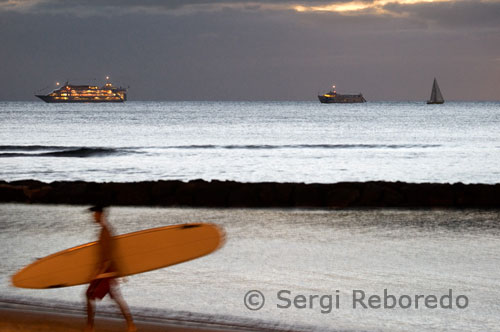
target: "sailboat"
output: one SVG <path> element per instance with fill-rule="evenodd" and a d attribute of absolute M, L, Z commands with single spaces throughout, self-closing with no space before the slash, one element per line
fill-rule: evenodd
<path fill-rule="evenodd" d="M 444 100 L 437 82 L 436 78 L 434 78 L 431 95 L 430 100 L 427 101 L 427 104 L 443 104 L 444 102 Z"/>

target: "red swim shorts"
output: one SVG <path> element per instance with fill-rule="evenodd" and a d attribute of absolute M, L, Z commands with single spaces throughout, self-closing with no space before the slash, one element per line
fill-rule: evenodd
<path fill-rule="evenodd" d="M 91 299 L 103 299 L 110 291 L 111 286 L 115 283 L 113 278 L 101 278 L 103 279 L 98 279 L 94 280 L 91 282 L 87 291 L 87 296 Z"/>

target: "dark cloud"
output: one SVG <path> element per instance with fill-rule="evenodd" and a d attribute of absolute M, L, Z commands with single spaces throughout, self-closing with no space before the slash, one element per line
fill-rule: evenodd
<path fill-rule="evenodd" d="M 181 10 L 186 9 L 185 13 L 200 11 L 207 11 L 220 10 L 226 8 L 237 8 L 251 10 L 266 8 L 287 9 L 298 3 L 304 3 L 300 1 L 280 0 L 269 1 L 263 0 L 151 0 L 143 0 L 139 1 L 135 0 L 20 0 L 13 3 L 8 0 L 0 0 L 0 10 L 10 10 L 28 13 L 70 13 L 80 15 L 100 15 L 121 14 L 133 12 L 146 12 L 152 14 L 156 14 Z M 335 3 L 342 3 L 352 1 L 350 0 L 318 0 L 314 1 L 307 1 L 307 5 L 321 5 Z M 361 2 L 367 1 L 371 0 L 361 0 Z"/>
<path fill-rule="evenodd" d="M 407 3 L 403 0 L 382 1 L 378 0 L 314 0 L 310 1 L 298 0 L 143 0 L 139 1 L 135 0 L 19 0 L 14 2 L 9 0 L 0 0 L 0 12 L 15 11 L 23 13 L 44 14 L 73 14 L 81 16 L 97 15 L 101 16 L 120 15 L 134 13 L 161 14 L 181 13 L 186 14 L 195 14 L 200 11 L 218 11 L 231 9 L 253 11 L 258 10 L 293 11 L 298 6 L 310 9 L 320 7 L 350 3 L 365 4 L 368 8 L 340 13 L 350 16 L 401 16 L 444 25 L 448 24 L 461 27 L 469 25 L 475 27 L 479 25 L 489 25 L 497 27 L 500 25 L 500 0 L 481 1 L 473 0 L 455 0 L 431 2 L 421 1 Z M 338 15 L 338 13 L 330 12 L 315 11 L 316 16 L 327 15 Z"/>
<path fill-rule="evenodd" d="M 349 15 L 327 12 L 309 12 L 299 13 L 289 10 L 262 10 L 254 0 L 255 7 L 201 11 L 187 15 L 168 14 L 154 15 L 144 11 L 122 13 L 118 15 L 71 15 L 8 11 L 0 12 L 0 58 L 3 64 L 0 79 L 0 100 L 31 100 L 35 90 L 66 80 L 83 83 L 97 79 L 100 83 L 108 73 L 115 82 L 130 86 L 130 100 L 314 100 L 316 93 L 334 83 L 344 92 L 363 92 L 369 100 L 425 100 L 428 96 L 433 77 L 437 76 L 446 99 L 497 99 L 500 82 L 500 34 L 494 18 L 492 3 L 479 3 L 478 8 L 472 8 L 465 3 L 449 4 L 391 6 L 389 14 L 376 15 L 372 13 Z M 284 0 L 272 3 L 289 3 Z"/>
<path fill-rule="evenodd" d="M 385 9 L 393 13 L 403 14 L 407 14 L 412 18 L 417 18 L 421 20 L 426 21 L 439 26 L 466 29 L 470 28 L 475 29 L 483 27 L 487 27 L 500 28 L 500 2 L 459 1 L 454 2 L 430 3 L 421 3 L 410 5 L 403 5 L 394 3 L 384 6 Z"/>

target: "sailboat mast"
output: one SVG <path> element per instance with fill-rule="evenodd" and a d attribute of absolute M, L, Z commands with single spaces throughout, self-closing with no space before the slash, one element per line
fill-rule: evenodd
<path fill-rule="evenodd" d="M 434 78 L 433 85 L 432 87 L 430 101 L 432 102 L 436 102 L 436 97 L 437 91 L 436 86 L 437 88 L 437 82 L 436 78 Z"/>

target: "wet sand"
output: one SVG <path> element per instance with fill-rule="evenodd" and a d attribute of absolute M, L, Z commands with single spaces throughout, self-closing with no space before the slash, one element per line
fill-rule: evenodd
<path fill-rule="evenodd" d="M 0 332 L 14 331 L 19 332 L 32 332 L 36 331 L 45 332 L 77 332 L 84 330 L 86 317 L 83 312 L 79 313 L 63 312 L 56 312 L 46 309 L 30 305 L 6 304 L 1 303 L 0 306 Z M 180 332 L 210 331 L 215 332 L 231 332 L 254 331 L 258 330 L 250 327 L 241 327 L 228 326 L 201 324 L 194 322 L 168 320 L 164 319 L 160 321 L 156 319 L 149 321 L 137 316 L 135 320 L 138 331 L 143 332 L 157 332 L 161 331 Z M 108 317 L 96 314 L 96 332 L 105 332 L 126 331 L 126 326 L 123 318 Z"/>
<path fill-rule="evenodd" d="M 495 330 L 498 326 L 498 282 L 499 268 L 500 210 L 408 209 L 242 209 L 114 207 L 110 209 L 109 219 L 118 234 L 170 224 L 193 222 L 214 222 L 225 228 L 227 236 L 226 245 L 214 254 L 169 268 L 133 276 L 121 288 L 141 331 L 288 331 L 292 330 L 311 331 L 414 331 L 476 331 Z M 84 324 L 83 288 L 71 287 L 43 291 L 14 289 L 9 285 L 9 278 L 15 271 L 39 257 L 95 239 L 96 233 L 86 206 L 21 204 L 0 204 L 0 236 L 2 269 L 0 273 L 0 331 L 80 331 Z M 393 294 L 435 294 L 440 296 L 452 288 L 454 294 L 466 294 L 472 304 L 465 310 L 353 310 L 349 303 L 352 289 L 366 289 L 367 294 L 380 294 L 386 288 Z M 289 289 L 295 294 L 332 294 L 336 290 L 340 291 L 341 307 L 328 314 L 321 313 L 318 306 L 307 310 L 277 310 L 275 293 L 281 289 Z M 124 331 L 125 324 L 114 308 L 104 303 L 97 308 L 97 331 Z M 244 307 L 243 296 L 251 289 L 261 290 L 269 300 L 263 310 L 251 311 Z M 31 306 L 38 303 L 39 308 L 5 307 L 3 299 L 9 299 Z"/>

